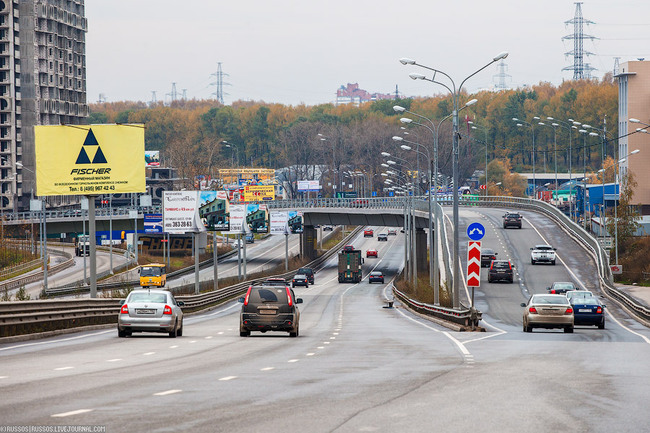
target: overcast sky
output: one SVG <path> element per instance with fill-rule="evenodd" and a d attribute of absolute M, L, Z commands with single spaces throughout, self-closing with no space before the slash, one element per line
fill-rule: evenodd
<path fill-rule="evenodd" d="M 410 80 L 409 72 L 426 72 L 416 67 L 400 65 L 398 58 L 408 57 L 446 72 L 459 84 L 465 77 L 486 64 L 501 51 L 510 52 L 506 62 L 511 88 L 547 81 L 557 84 L 572 77 L 572 72 L 561 69 L 573 64 L 573 59 L 563 54 L 573 49 L 573 41 L 561 38 L 573 33 L 573 27 L 564 24 L 574 16 L 575 2 L 564 0 L 464 0 L 460 1 L 420 0 L 401 1 L 391 0 L 234 0 L 86 0 L 88 27 L 86 50 L 88 102 L 96 102 L 101 92 L 109 102 L 124 100 L 150 101 L 154 90 L 158 100 L 169 101 L 173 81 L 180 96 L 185 88 L 189 99 L 214 98 L 217 64 L 221 61 L 227 84 L 225 103 L 244 100 L 310 105 L 333 102 L 338 88 L 347 83 L 356 83 L 369 92 L 392 93 L 397 85 L 402 96 L 425 96 L 443 92 L 431 83 Z M 650 62 L 650 0 L 585 0 L 582 5 L 583 17 L 596 23 L 585 27 L 585 33 L 600 39 L 585 42 L 585 50 L 596 54 L 585 60 L 598 69 L 593 75 L 599 77 L 613 68 L 615 56 L 622 62 L 645 56 Z M 496 80 L 497 67 L 493 65 L 468 81 L 466 87 L 470 91 L 491 87 Z"/>

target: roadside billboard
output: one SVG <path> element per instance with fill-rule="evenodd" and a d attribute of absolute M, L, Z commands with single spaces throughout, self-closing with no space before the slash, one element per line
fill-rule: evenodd
<path fill-rule="evenodd" d="M 287 226 L 289 218 L 288 212 L 284 211 L 285 212 L 270 212 L 270 234 L 279 234 L 283 235 L 287 230 Z"/>
<path fill-rule="evenodd" d="M 254 233 L 269 233 L 269 218 L 267 206 L 262 204 L 247 204 L 246 207 L 246 223 L 250 231 Z"/>
<path fill-rule="evenodd" d="M 163 233 L 163 214 L 144 214 L 144 232 L 149 234 L 158 233 Z"/>
<path fill-rule="evenodd" d="M 98 195 L 104 193 L 134 193 L 146 191 L 145 176 L 145 168 L 142 162 L 145 158 L 144 147 L 144 125 L 134 124 L 126 125 L 41 125 L 35 127 L 36 194 L 40 196 L 75 195 Z"/>
<path fill-rule="evenodd" d="M 148 167 L 158 167 L 160 166 L 160 162 L 159 151 L 145 151 L 145 166 Z"/>
<path fill-rule="evenodd" d="M 208 231 L 230 231 L 230 205 L 226 191 L 200 191 L 199 196 L 199 214 L 203 223 Z"/>
<path fill-rule="evenodd" d="M 291 233 L 303 233 L 303 212 L 293 211 L 288 211 L 288 223 Z"/>
<path fill-rule="evenodd" d="M 247 185 L 243 187 L 244 191 L 244 201 L 251 201 L 274 200 L 275 198 L 275 185 Z"/>
<path fill-rule="evenodd" d="M 246 214 L 246 205 L 230 205 L 230 216 L 229 220 L 230 226 L 230 233 L 237 234 L 241 234 L 243 231 L 243 225 L 245 220 Z"/>
<path fill-rule="evenodd" d="M 200 219 L 198 203 L 199 201 L 199 195 L 198 191 L 165 191 L 163 197 L 163 225 L 165 233 L 180 234 L 190 232 L 194 232 L 205 231 L 205 227 Z"/>
<path fill-rule="evenodd" d="M 320 182 L 317 180 L 302 180 L 297 182 L 298 192 L 320 191 L 321 187 Z"/>

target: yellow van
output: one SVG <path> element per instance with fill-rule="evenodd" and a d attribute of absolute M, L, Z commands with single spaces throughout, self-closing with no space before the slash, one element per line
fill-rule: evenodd
<path fill-rule="evenodd" d="M 140 275 L 140 287 L 148 287 L 153 286 L 164 287 L 166 284 L 166 266 L 163 264 L 150 264 L 141 266 L 139 271 Z"/>

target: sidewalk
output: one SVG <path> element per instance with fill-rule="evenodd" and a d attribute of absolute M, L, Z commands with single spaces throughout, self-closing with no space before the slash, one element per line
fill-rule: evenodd
<path fill-rule="evenodd" d="M 650 287 L 638 286 L 615 284 L 618 289 L 630 295 L 640 303 L 649 308 L 650 308 Z"/>

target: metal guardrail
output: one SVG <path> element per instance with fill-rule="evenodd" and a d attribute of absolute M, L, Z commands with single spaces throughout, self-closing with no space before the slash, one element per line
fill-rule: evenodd
<path fill-rule="evenodd" d="M 391 283 L 393 292 L 398 299 L 414 311 L 430 316 L 436 317 L 443 320 L 452 322 L 466 327 L 477 326 L 482 317 L 482 313 L 477 310 L 469 308 L 457 309 L 452 309 L 440 306 L 423 303 L 410 298 L 404 293 L 400 291 Z"/>
<path fill-rule="evenodd" d="M 8 302 L 0 302 L 0 338 L 20 335 L 93 325 L 116 324 L 120 306 L 120 299 L 100 299 L 46 300 Z M 183 295 L 176 297 L 185 303 L 183 312 L 195 312 L 219 304 L 243 293 L 253 281 L 245 281 L 234 285 L 217 290 L 196 295 Z M 318 266 L 330 258 L 363 229 L 358 227 L 334 247 L 306 266 L 312 267 Z M 284 278 L 289 278 L 296 274 L 295 270 L 274 276 Z M 181 287 L 174 290 L 182 290 Z"/>

